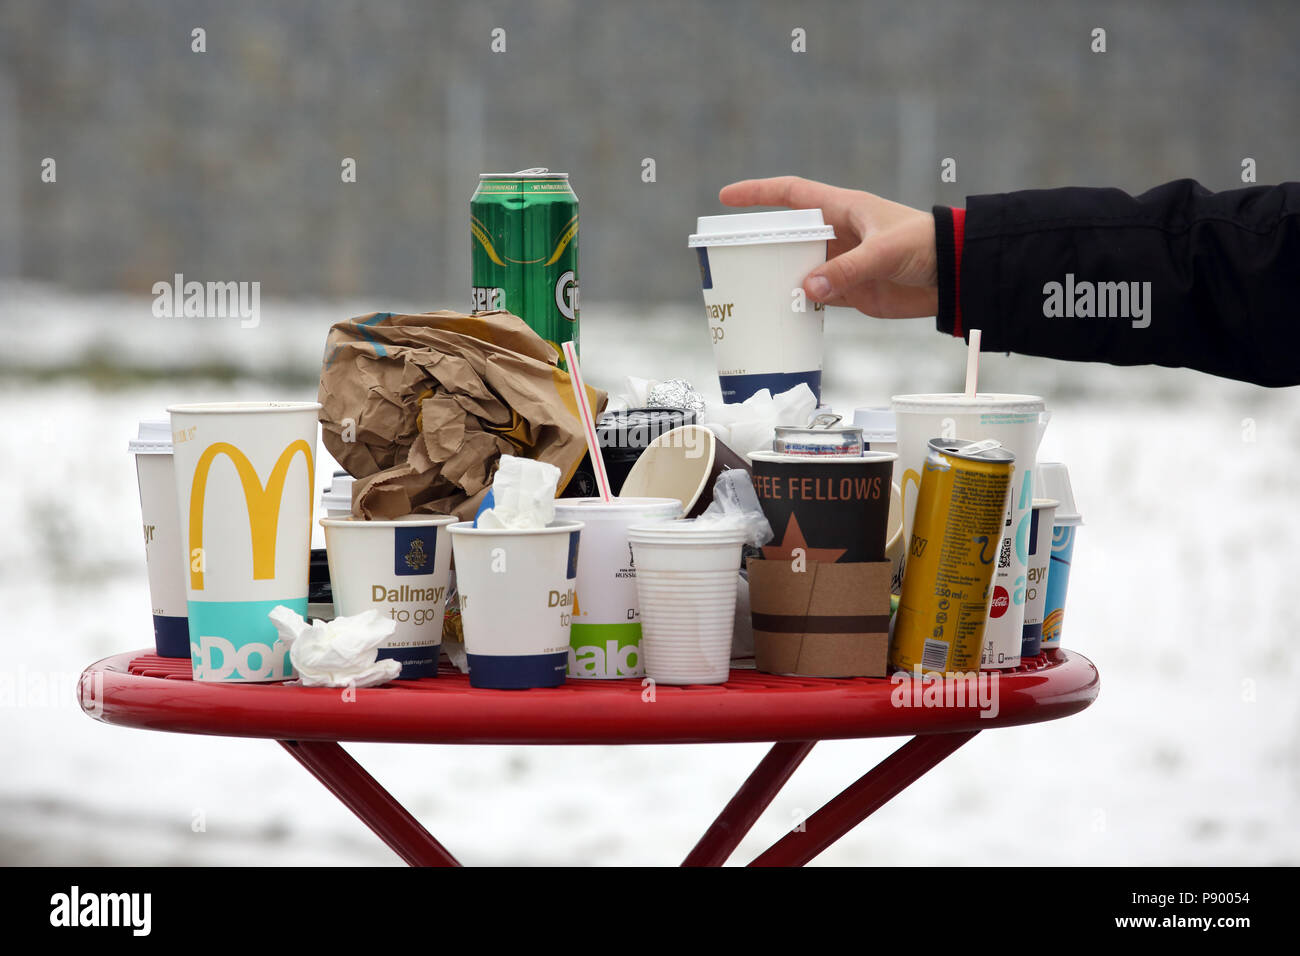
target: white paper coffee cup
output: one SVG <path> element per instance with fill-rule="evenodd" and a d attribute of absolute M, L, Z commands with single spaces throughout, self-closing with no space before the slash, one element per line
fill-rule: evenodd
<path fill-rule="evenodd" d="M 151 601 L 156 653 L 162 657 L 189 658 L 190 652 L 185 581 L 185 558 L 181 540 L 170 422 L 166 420 L 140 420 L 138 427 L 138 437 L 129 442 L 127 450 L 135 456 Z"/>
<path fill-rule="evenodd" d="M 558 686 L 564 682 L 568 659 L 571 618 L 575 603 L 580 534 L 584 525 L 581 521 L 557 520 L 544 528 L 529 530 L 475 528 L 470 521 L 450 525 L 470 681 L 472 686 L 505 689 Z"/>
<path fill-rule="evenodd" d="M 395 633 L 380 646 L 378 658 L 401 661 L 400 679 L 436 677 L 450 570 L 452 545 L 445 529 L 457 520 L 454 516 L 413 514 L 390 520 L 366 520 L 359 518 L 325 518 L 319 523 L 324 527 L 335 614 L 348 617 L 373 608 L 395 623 Z"/>
<path fill-rule="evenodd" d="M 738 404 L 765 387 L 774 395 L 804 382 L 820 399 L 825 306 L 806 299 L 801 286 L 806 276 L 826 260 L 826 241 L 834 238 L 834 228 L 824 223 L 820 208 L 699 217 L 696 234 L 689 236 L 688 245 L 697 251 L 705 305 L 724 402 Z"/>
<path fill-rule="evenodd" d="M 636 585 L 636 571 L 627 534 L 628 527 L 648 521 L 679 517 L 683 503 L 669 498 L 614 497 L 609 503 L 600 498 L 558 499 L 555 504 L 556 518 L 582 521 L 584 525 L 578 563 L 577 594 L 572 621 L 568 665 L 568 677 L 606 679 L 643 677 L 645 672 L 641 651 L 641 627 Z"/>
<path fill-rule="evenodd" d="M 698 527 L 694 521 L 647 523 L 627 529 L 637 568 L 636 582 L 642 622 L 642 649 L 647 677 L 665 684 L 705 684 L 725 682 L 729 676 L 741 553 L 744 537 L 743 530 Z"/>
<path fill-rule="evenodd" d="M 929 441 L 936 438 L 996 439 L 1016 457 L 997 568 L 993 579 L 981 664 L 982 669 L 1007 669 L 1019 667 L 1026 585 L 1034 467 L 1038 446 L 1049 417 L 1042 398 L 1037 396 L 980 392 L 971 400 L 960 394 L 894 395 L 891 406 L 897 416 L 898 450 L 895 478 L 902 492 L 904 541 L 910 541 L 921 477 Z"/>
<path fill-rule="evenodd" d="M 286 680 L 294 676 L 289 654 L 267 615 L 278 604 L 306 614 L 314 491 L 318 403 L 221 403 L 170 407 L 181 540 L 187 563 L 186 582 L 191 654 L 195 680 L 245 682 Z"/>

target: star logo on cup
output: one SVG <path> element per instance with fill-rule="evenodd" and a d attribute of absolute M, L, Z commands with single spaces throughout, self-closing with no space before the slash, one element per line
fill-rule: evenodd
<path fill-rule="evenodd" d="M 789 559 L 793 558 L 793 550 L 797 548 L 802 550 L 806 558 L 815 562 L 832 563 L 836 561 L 845 553 L 846 549 L 809 548 L 795 515 L 791 514 L 780 544 L 763 546 L 762 550 L 765 558 L 770 560 Z"/>

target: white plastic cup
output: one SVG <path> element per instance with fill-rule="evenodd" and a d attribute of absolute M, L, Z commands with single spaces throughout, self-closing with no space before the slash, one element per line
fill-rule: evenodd
<path fill-rule="evenodd" d="M 649 521 L 676 518 L 681 514 L 682 502 L 669 498 L 614 497 L 609 503 L 599 498 L 558 499 L 555 504 L 556 518 L 582 521 L 584 526 L 578 564 L 577 597 L 572 620 L 567 675 L 576 678 L 609 679 L 643 677 L 645 672 L 640 646 L 642 632 L 636 586 L 636 572 L 627 532 L 629 526 Z"/>
<path fill-rule="evenodd" d="M 1038 447 L 1049 417 L 1041 396 L 981 392 L 971 399 L 959 394 L 894 395 L 892 402 L 898 425 L 897 481 L 902 492 L 904 541 L 910 541 L 922 469 L 931 438 L 996 439 L 1016 456 L 1002 541 L 992 587 L 981 662 L 981 669 L 1007 669 L 1019 667 L 1027 583 L 1027 565 L 1033 492 L 1033 472 Z"/>
<path fill-rule="evenodd" d="M 191 657 L 195 680 L 237 682 L 281 681 L 295 676 L 287 649 L 267 615 L 278 604 L 305 615 L 307 608 L 318 411 L 322 405 L 314 403 L 223 403 L 170 406 L 180 533 L 184 554 Z"/>
<path fill-rule="evenodd" d="M 1048 591 L 1049 570 L 1053 539 L 1054 517 L 1060 502 L 1055 499 L 1035 498 L 1032 506 L 1031 519 L 1030 546 L 1027 571 L 1027 592 L 1022 633 L 1022 659 L 1037 657 L 1042 648 L 1043 625 Z"/>
<path fill-rule="evenodd" d="M 739 403 L 766 387 L 774 396 L 804 381 L 820 400 L 825 306 L 806 299 L 801 287 L 805 277 L 826 260 L 826 241 L 834 238 L 834 228 L 824 223 L 820 208 L 698 217 L 696 233 L 687 242 L 698 254 L 704 300 L 724 402 Z"/>
<path fill-rule="evenodd" d="M 156 651 L 161 657 L 190 658 L 190 651 L 185 580 L 185 557 L 181 541 L 170 422 L 166 420 L 140 420 L 138 427 L 138 437 L 128 442 L 128 451 L 135 456 L 139 490 Z"/>
<path fill-rule="evenodd" d="M 529 530 L 475 528 L 471 521 L 449 525 L 453 543 L 462 624 L 471 686 L 508 689 L 558 686 L 564 683 L 569 654 L 571 617 L 576 597 L 579 544 L 583 521 L 556 520 L 544 528 Z"/>
<path fill-rule="evenodd" d="M 665 684 L 712 684 L 725 682 L 729 677 L 741 554 L 744 537 L 743 530 L 700 527 L 693 521 L 647 523 L 630 527 L 627 532 L 636 561 L 636 584 L 641 613 L 643 652 L 646 677 Z"/>
<path fill-rule="evenodd" d="M 457 520 L 454 516 L 413 514 L 389 520 L 366 520 L 359 518 L 325 518 L 319 523 L 324 527 L 335 614 L 348 617 L 373 608 L 395 622 L 396 630 L 379 649 L 378 658 L 401 661 L 400 679 L 436 678 L 450 571 L 452 545 L 445 529 Z"/>

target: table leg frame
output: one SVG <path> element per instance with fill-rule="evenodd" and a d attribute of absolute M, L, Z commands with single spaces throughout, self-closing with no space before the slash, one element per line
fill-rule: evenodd
<path fill-rule="evenodd" d="M 976 735 L 977 731 L 915 736 L 756 858 L 750 866 L 803 866 L 844 836 L 865 819 Z M 462 865 L 393 797 L 336 742 L 280 740 L 280 744 L 348 808 L 409 866 L 458 866 Z M 682 863 L 686 866 L 722 866 L 813 748 L 816 741 L 775 743 Z"/>
<path fill-rule="evenodd" d="M 280 740 L 280 744 L 405 862 L 412 866 L 457 866 L 461 865 L 417 820 L 336 742 Z"/>
<path fill-rule="evenodd" d="M 776 743 L 743 784 L 683 862 L 682 866 L 722 866 L 814 746 L 816 741 Z"/>
<path fill-rule="evenodd" d="M 915 736 L 817 811 L 799 826 L 757 857 L 750 866 L 802 866 L 840 839 L 870 815 L 976 735 L 978 731 Z"/>

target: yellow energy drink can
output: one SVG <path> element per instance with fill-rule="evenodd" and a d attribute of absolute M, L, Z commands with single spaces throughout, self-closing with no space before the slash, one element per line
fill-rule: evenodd
<path fill-rule="evenodd" d="M 979 671 L 984 632 L 1015 457 L 996 440 L 933 439 L 929 443 L 929 452 L 923 468 L 890 655 L 891 665 L 909 672 L 940 673 Z"/>

